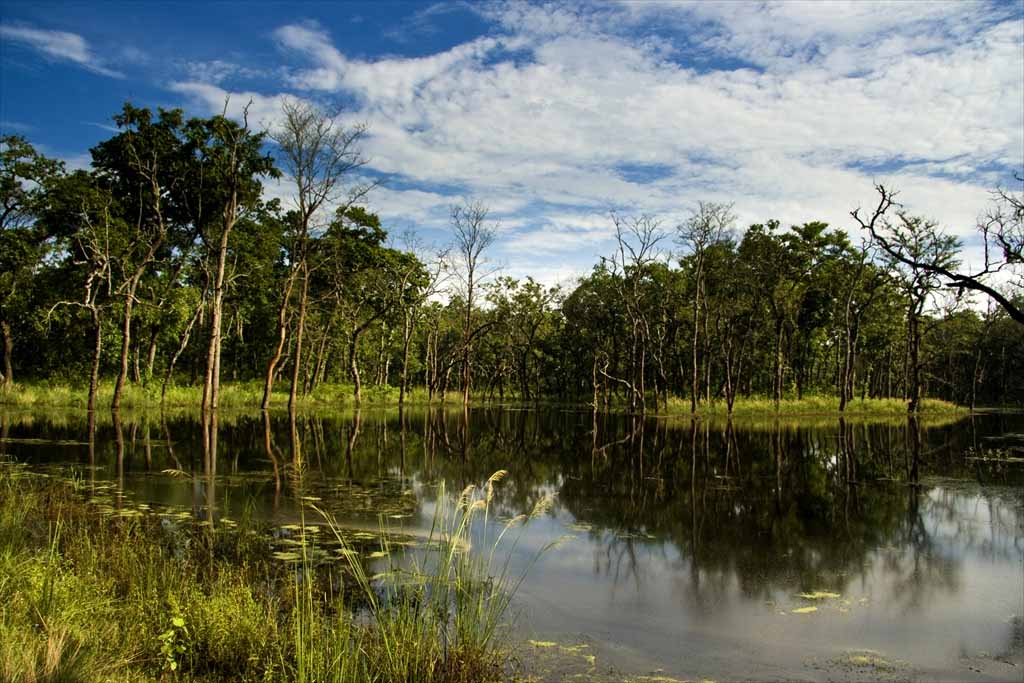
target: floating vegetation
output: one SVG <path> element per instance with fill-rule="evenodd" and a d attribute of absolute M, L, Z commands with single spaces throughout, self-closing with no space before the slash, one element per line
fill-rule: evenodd
<path fill-rule="evenodd" d="M 894 672 L 899 670 L 906 669 L 910 666 L 908 662 L 900 660 L 889 660 L 879 651 L 864 649 L 862 650 L 851 650 L 844 652 L 841 656 L 830 661 L 833 665 L 848 669 L 866 670 L 874 672 Z"/>
<path fill-rule="evenodd" d="M 798 597 L 808 600 L 824 600 L 840 598 L 841 594 L 829 591 L 815 590 L 815 591 L 800 593 Z"/>

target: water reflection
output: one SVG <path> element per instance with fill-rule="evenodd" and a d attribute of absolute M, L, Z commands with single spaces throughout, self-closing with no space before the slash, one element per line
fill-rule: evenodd
<path fill-rule="evenodd" d="M 429 528 L 436 482 L 443 479 L 454 492 L 503 468 L 511 473 L 495 493 L 495 509 L 504 519 L 530 511 L 539 499 L 554 493 L 557 502 L 544 522 L 530 529 L 515 560 L 524 566 L 536 549 L 567 531 L 578 536 L 569 546 L 541 560 L 521 596 L 533 628 L 544 634 L 581 634 L 620 645 L 667 669 L 697 652 L 721 678 L 743 675 L 743 658 L 708 659 L 740 642 L 749 662 L 775 662 L 792 674 L 810 651 L 829 651 L 841 643 L 885 650 L 940 671 L 955 672 L 962 652 L 989 651 L 1020 658 L 1020 615 L 1024 614 L 1024 522 L 1020 491 L 1022 468 L 989 469 L 963 459 L 965 449 L 992 435 L 1023 429 L 1021 416 L 991 415 L 951 424 L 926 424 L 917 419 L 873 423 L 848 420 L 725 422 L 652 419 L 572 411 L 466 410 L 357 411 L 328 417 L 304 414 L 210 415 L 197 421 L 187 416 L 152 416 L 0 415 L 0 444 L 9 455 L 37 466 L 83 466 L 91 480 L 113 480 L 119 500 L 182 505 L 212 526 L 245 506 L 279 525 L 299 519 L 304 501 L 315 500 L 354 528 L 377 526 L 379 516 L 412 534 Z"/>

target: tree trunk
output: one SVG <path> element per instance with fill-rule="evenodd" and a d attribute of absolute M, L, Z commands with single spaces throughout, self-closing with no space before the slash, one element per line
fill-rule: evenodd
<path fill-rule="evenodd" d="M 774 368 L 773 392 L 774 403 L 777 411 L 779 409 L 781 401 L 783 378 L 783 359 L 782 340 L 783 324 L 781 318 L 776 321 L 776 329 Z"/>
<path fill-rule="evenodd" d="M 297 323 L 295 349 L 293 363 L 291 384 L 288 405 L 289 411 L 294 411 L 297 398 L 299 378 L 301 367 L 303 339 L 308 302 L 309 272 L 307 263 L 304 259 L 300 266 L 302 273 L 302 288 L 299 307 L 299 318 Z"/>
<path fill-rule="evenodd" d="M 129 356 L 131 341 L 131 327 L 135 290 L 134 281 L 129 287 L 125 301 L 122 329 L 122 343 L 120 359 L 120 369 L 116 380 L 111 409 L 116 411 L 120 409 L 123 391 L 127 378 L 129 367 Z"/>
<path fill-rule="evenodd" d="M 267 366 L 263 397 L 261 403 L 261 410 L 268 410 L 270 405 L 270 399 L 279 364 L 282 358 L 287 341 L 287 320 L 291 294 L 297 272 L 297 270 L 288 275 L 278 311 L 277 326 L 278 342 Z"/>
<path fill-rule="evenodd" d="M 908 398 L 908 413 L 918 413 L 921 397 L 920 364 L 919 360 L 920 350 L 920 324 L 915 303 L 910 311 L 908 336 L 909 352 Z"/>
<path fill-rule="evenodd" d="M 358 342 L 361 334 L 365 328 L 361 325 L 354 328 L 350 341 L 349 350 L 349 369 L 354 385 L 354 398 L 357 405 L 361 403 L 361 382 L 358 364 Z"/>
<path fill-rule="evenodd" d="M 152 379 L 153 371 L 158 345 L 158 337 L 160 328 L 158 325 L 154 325 L 152 329 L 150 341 L 147 349 L 146 362 L 146 379 L 147 383 Z"/>
<path fill-rule="evenodd" d="M 4 364 L 4 373 L 0 387 L 9 389 L 13 387 L 13 363 L 12 359 L 14 342 L 13 337 L 9 323 L 5 320 L 0 321 L 0 332 L 2 332 L 3 342 Z"/>
<path fill-rule="evenodd" d="M 217 267 L 214 278 L 210 339 L 207 354 L 207 367 L 205 380 L 202 406 L 203 410 L 217 410 L 219 402 L 220 364 L 221 352 L 222 324 L 226 266 L 229 236 L 235 221 L 230 216 L 233 209 L 229 207 L 225 212 L 228 216 L 223 227 L 219 244 Z"/>
<path fill-rule="evenodd" d="M 99 371 L 102 347 L 102 330 L 101 321 L 98 309 L 94 306 L 91 310 L 91 316 L 93 324 L 94 340 L 93 355 L 90 374 L 90 382 L 87 408 L 91 415 L 96 407 L 96 400 L 98 391 Z"/>
<path fill-rule="evenodd" d="M 409 353 L 413 328 L 412 319 L 412 313 L 407 311 L 404 318 L 402 363 L 400 383 L 399 406 L 404 405 L 408 382 L 408 373 Z"/>

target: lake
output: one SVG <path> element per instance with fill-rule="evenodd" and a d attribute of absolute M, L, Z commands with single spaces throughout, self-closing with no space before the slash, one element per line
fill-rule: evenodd
<path fill-rule="evenodd" d="M 1024 465 L 973 460 L 977 448 L 1000 435 L 1024 432 L 1024 414 L 984 414 L 940 423 L 827 418 L 693 421 L 687 418 L 646 418 L 554 409 L 480 408 L 444 411 L 418 408 L 304 415 L 220 414 L 215 457 L 206 457 L 200 423 L 189 415 L 98 416 L 92 441 L 87 416 L 80 412 L 0 412 L 0 451 L 35 470 L 79 478 L 110 513 L 185 515 L 218 526 L 248 515 L 270 523 L 282 538 L 295 523 L 316 521 L 308 502 L 330 511 L 346 527 L 374 532 L 382 522 L 395 532 L 423 538 L 430 530 L 440 480 L 456 493 L 504 468 L 509 474 L 495 489 L 492 537 L 504 519 L 530 512 L 540 500 L 551 498 L 551 509 L 525 526 L 511 551 L 512 572 L 529 572 L 515 599 L 515 639 L 522 641 L 522 667 L 543 681 L 579 675 L 582 680 L 1023 680 L 1024 669 Z"/>

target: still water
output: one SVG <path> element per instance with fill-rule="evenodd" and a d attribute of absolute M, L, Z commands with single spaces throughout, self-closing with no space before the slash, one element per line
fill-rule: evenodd
<path fill-rule="evenodd" d="M 530 571 L 514 602 L 526 671 L 551 681 L 577 676 L 592 680 L 1024 680 L 1024 465 L 982 462 L 970 457 L 993 437 L 1024 432 L 1022 415 L 982 415 L 942 424 L 826 419 L 692 422 L 689 418 L 651 419 L 560 410 L 476 409 L 463 411 L 392 410 L 328 415 L 219 415 L 215 458 L 204 457 L 201 427 L 193 416 L 101 416 L 90 444 L 88 419 L 81 413 L 0 413 L 0 451 L 36 469 L 71 474 L 112 493 L 115 507 L 191 516 L 219 525 L 249 513 L 283 530 L 311 513 L 303 506 L 313 499 L 351 529 L 376 530 L 381 522 L 413 537 L 428 533 L 440 480 L 453 492 L 484 481 L 497 469 L 509 470 L 493 501 L 499 519 L 529 512 L 545 496 L 554 500 L 547 514 L 528 523 L 513 552 L 513 572 Z M 559 545 L 535 559 L 539 549 L 556 540 Z"/>

